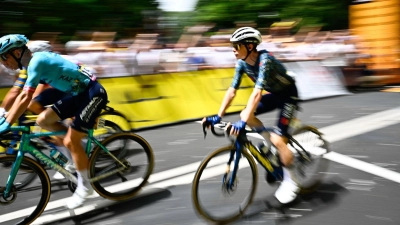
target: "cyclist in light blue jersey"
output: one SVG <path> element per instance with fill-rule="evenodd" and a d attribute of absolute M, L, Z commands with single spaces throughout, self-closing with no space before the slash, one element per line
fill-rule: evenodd
<path fill-rule="evenodd" d="M 107 103 L 107 94 L 104 88 L 96 81 L 96 77 L 89 72 L 84 67 L 71 62 L 63 58 L 59 54 L 48 52 L 38 52 L 33 54 L 26 46 L 28 39 L 21 35 L 7 35 L 0 38 L 0 62 L 9 69 L 27 69 L 27 79 L 22 92 L 19 95 L 4 119 L 0 119 L 0 134 L 9 131 L 11 124 L 24 113 L 32 99 L 33 94 L 41 80 L 54 88 L 71 95 L 58 101 L 51 107 L 39 114 L 37 121 L 38 125 L 49 131 L 58 131 L 67 130 L 66 136 L 59 140 L 70 150 L 78 175 L 78 184 L 76 190 L 71 198 L 67 202 L 67 207 L 71 209 L 82 205 L 87 196 L 94 192 L 90 184 L 88 176 L 88 158 L 81 143 L 82 139 L 86 136 L 88 130 L 93 128 L 96 120 L 100 113 Z M 75 118 L 69 128 L 59 121 L 73 117 Z"/>
<path fill-rule="evenodd" d="M 248 101 L 246 108 L 241 112 L 240 116 L 241 120 L 232 125 L 231 135 L 236 135 L 248 125 L 256 130 L 263 136 L 265 140 L 270 141 L 278 148 L 280 159 L 283 165 L 283 179 L 280 186 L 274 196 L 283 204 L 289 203 L 295 199 L 299 190 L 298 185 L 294 176 L 293 159 L 293 154 L 288 148 L 286 135 L 288 131 L 289 124 L 297 107 L 298 99 L 298 94 L 294 79 L 288 75 L 284 66 L 269 52 L 265 50 L 256 51 L 257 45 L 263 41 L 259 31 L 250 27 L 243 27 L 236 30 L 233 34 L 230 40 L 233 47 L 233 52 L 238 60 L 236 65 L 235 74 L 231 85 L 227 91 L 221 105 L 218 115 L 204 118 L 202 122 L 208 125 L 213 125 L 219 122 L 234 98 L 239 87 L 243 74 L 246 73 L 255 84 L 254 89 Z M 254 116 L 258 114 L 274 110 L 275 109 L 280 109 L 280 114 L 275 131 L 271 135 L 265 131 L 265 128 L 261 121 Z M 263 95 L 263 90 L 269 92 Z M 267 177 L 268 182 L 272 179 Z"/>

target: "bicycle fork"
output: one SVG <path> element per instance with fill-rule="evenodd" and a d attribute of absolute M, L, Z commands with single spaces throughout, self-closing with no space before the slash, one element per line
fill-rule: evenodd
<path fill-rule="evenodd" d="M 233 189 L 238 169 L 241 156 L 241 149 L 242 147 L 238 140 L 236 140 L 234 144 L 235 148 L 235 151 L 231 151 L 230 153 L 230 157 L 227 163 L 226 173 L 225 174 L 223 180 L 224 185 L 226 185 L 226 187 L 228 190 L 232 190 Z M 226 180 L 230 171 L 230 167 L 231 163 L 235 156 L 236 154 L 236 157 L 234 161 L 234 167 L 228 182 L 226 182 Z"/>
<path fill-rule="evenodd" d="M 10 194 L 11 193 L 15 178 L 17 174 L 21 164 L 24 157 L 24 153 L 21 151 L 19 151 L 16 158 L 15 162 L 13 163 L 11 171 L 7 181 L 5 189 L 3 193 L 3 198 L 6 199 L 10 197 L 9 193 Z"/>

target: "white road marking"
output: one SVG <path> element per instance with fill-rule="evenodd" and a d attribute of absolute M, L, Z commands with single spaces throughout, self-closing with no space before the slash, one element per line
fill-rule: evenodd
<path fill-rule="evenodd" d="M 389 144 L 379 143 L 376 145 L 390 146 L 396 146 L 400 147 L 400 144 Z"/>
<path fill-rule="evenodd" d="M 331 143 L 388 126 L 400 123 L 400 106 L 392 109 L 376 113 L 319 129 L 323 133 L 325 138 Z M 196 162 L 152 175 L 149 180 L 150 185 L 144 188 L 144 191 L 156 187 L 162 188 L 191 183 L 195 172 L 189 173 L 196 170 L 201 162 Z M 324 156 L 325 158 L 350 167 L 382 177 L 395 182 L 400 183 L 400 174 L 396 172 L 368 163 L 334 152 L 330 152 Z M 0 223 L 26 216 L 32 211 L 26 208 L 21 210 L 6 214 L 0 216 Z M 45 215 L 36 220 L 34 224 L 41 224 L 40 221 L 55 221 L 66 217 L 61 212 L 54 215 Z M 64 206 L 66 198 L 47 203 L 46 211 Z M 91 204 L 72 210 L 76 216 L 94 209 L 96 205 Z M 124 187 L 120 185 L 115 185 L 109 188 L 117 190 Z M 225 159 L 221 157 L 216 163 L 223 163 Z M 255 134 L 253 137 L 260 138 L 260 135 Z M 215 173 L 209 173 L 210 178 Z M 104 199 L 103 204 L 109 201 Z M 99 195 L 94 195 L 90 197 L 96 197 Z M 129 182 L 138 182 L 135 180 Z M 125 181 L 124 185 L 128 185 Z"/>

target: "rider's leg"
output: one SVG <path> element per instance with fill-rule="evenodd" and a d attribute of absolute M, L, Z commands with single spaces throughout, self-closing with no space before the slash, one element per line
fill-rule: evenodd
<path fill-rule="evenodd" d="M 68 94 L 67 94 L 54 88 L 48 88 L 44 90 L 43 90 L 34 97 L 28 106 L 28 110 L 38 115 L 46 109 L 46 106 L 52 105 L 61 99 L 65 98 L 66 97 L 70 95 Z"/>
<path fill-rule="evenodd" d="M 286 137 L 273 133 L 271 133 L 271 141 L 276 148 L 278 149 L 281 162 L 285 167 L 291 166 L 293 162 L 293 154 L 287 146 L 288 140 Z"/>
<path fill-rule="evenodd" d="M 38 101 L 36 99 L 32 99 L 27 109 L 31 112 L 38 115 L 39 114 L 43 112 L 46 108 Z"/>
<path fill-rule="evenodd" d="M 84 201 L 87 196 L 93 193 L 93 189 L 91 186 L 88 175 L 88 168 L 89 160 L 81 143 L 82 140 L 87 134 L 83 132 L 76 130 L 70 126 L 64 140 L 64 143 L 71 152 L 77 170 L 78 178 L 78 182 L 77 187 L 72 197 L 67 202 L 67 207 L 71 209 L 75 208 L 83 204 Z"/>
<path fill-rule="evenodd" d="M 251 115 L 247 122 L 247 125 L 253 128 L 268 142 L 270 142 L 270 136 L 269 132 L 266 131 L 264 126 L 262 122 L 254 115 L 257 115 L 263 113 L 269 112 L 279 107 L 277 104 L 275 95 L 269 93 L 264 95 L 263 95 L 256 109 L 255 114 Z"/>
<path fill-rule="evenodd" d="M 280 106 L 281 110 L 276 131 L 271 134 L 271 139 L 272 143 L 276 146 L 279 152 L 280 159 L 283 165 L 283 180 L 280 186 L 276 191 L 275 196 L 281 203 L 285 204 L 291 202 L 296 198 L 298 193 L 300 189 L 296 177 L 296 169 L 293 163 L 294 156 L 290 149 L 289 149 L 287 145 L 288 141 L 287 136 L 289 128 L 289 125 L 294 115 L 297 108 L 297 90 L 295 86 L 290 89 L 291 92 L 290 95 L 282 97 L 281 98 L 282 105 Z"/>
<path fill-rule="evenodd" d="M 46 110 L 46 106 L 52 105 L 61 99 L 63 99 L 71 95 L 65 93 L 54 88 L 48 88 L 37 94 L 37 95 L 30 103 L 28 107 L 28 110 L 36 114 L 39 114 Z M 72 157 L 68 149 L 65 148 L 63 144 L 61 139 L 59 139 L 54 141 L 58 151 L 59 150 L 62 153 L 72 162 Z M 41 115 L 47 117 L 51 116 L 54 118 L 41 118 L 40 121 L 43 126 L 47 126 L 44 122 L 52 121 L 56 121 L 50 123 L 54 123 L 60 120 L 60 119 L 57 114 L 50 115 L 46 114 L 48 115 Z M 62 130 L 66 130 L 66 126 L 65 128 Z"/>

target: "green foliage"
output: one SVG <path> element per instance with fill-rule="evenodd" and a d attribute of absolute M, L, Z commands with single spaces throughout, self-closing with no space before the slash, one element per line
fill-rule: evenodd
<path fill-rule="evenodd" d="M 71 36 L 77 31 L 115 31 L 119 33 L 124 33 L 126 29 L 142 27 L 143 17 L 142 10 L 158 10 L 158 4 L 156 0 L 137 1 L 127 0 L 48 0 L 12 1 L 8 1 L 0 0 L 0 35 L 17 32 L 26 34 L 28 36 L 35 32 L 62 32 L 64 35 Z"/>
<path fill-rule="evenodd" d="M 321 24 L 325 30 L 330 29 L 344 29 L 348 28 L 348 5 L 351 0 L 343 0 L 339 1 L 327 0 L 299 0 L 295 1 L 291 0 L 199 0 L 192 21 L 194 23 L 212 22 L 216 23 L 219 28 L 233 27 L 235 21 L 253 21 L 258 23 L 259 27 L 268 27 L 272 22 L 276 21 L 276 18 L 262 19 L 259 15 L 272 12 L 279 12 L 279 20 L 289 20 L 295 18 L 302 18 L 301 25 L 310 25 Z"/>

